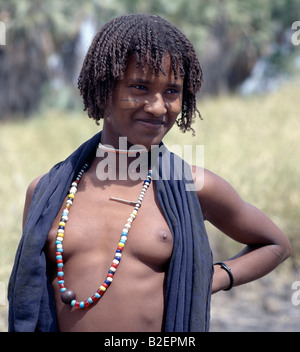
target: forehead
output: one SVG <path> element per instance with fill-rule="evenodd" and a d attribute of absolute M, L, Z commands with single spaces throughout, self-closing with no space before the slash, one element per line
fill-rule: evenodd
<path fill-rule="evenodd" d="M 183 79 L 178 74 L 176 78 L 174 71 L 172 67 L 171 58 L 169 54 L 165 53 L 162 58 L 162 68 L 163 72 L 159 71 L 156 75 L 154 69 L 151 70 L 147 64 L 143 67 L 138 65 L 136 60 L 133 54 L 129 59 L 128 64 L 124 75 L 124 79 L 144 78 L 148 80 L 152 80 L 156 79 L 165 80 L 167 79 L 178 84 L 182 83 Z M 180 65 L 176 64 L 176 69 L 179 74 L 179 66 Z"/>

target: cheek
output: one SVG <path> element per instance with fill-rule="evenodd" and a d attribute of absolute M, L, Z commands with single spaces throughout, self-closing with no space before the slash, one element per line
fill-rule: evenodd
<path fill-rule="evenodd" d="M 172 115 L 176 120 L 176 118 L 180 113 L 182 109 L 182 99 L 177 99 L 177 100 L 167 104 L 167 108 L 170 115 Z"/>

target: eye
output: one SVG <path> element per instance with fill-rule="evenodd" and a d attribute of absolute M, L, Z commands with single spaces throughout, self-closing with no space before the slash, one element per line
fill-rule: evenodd
<path fill-rule="evenodd" d="M 167 90 L 166 93 L 169 94 L 179 94 L 180 93 L 178 89 L 171 88 Z"/>
<path fill-rule="evenodd" d="M 144 85 L 140 84 L 135 84 L 131 85 L 131 87 L 137 89 L 137 90 L 146 91 L 148 90 L 148 87 Z"/>

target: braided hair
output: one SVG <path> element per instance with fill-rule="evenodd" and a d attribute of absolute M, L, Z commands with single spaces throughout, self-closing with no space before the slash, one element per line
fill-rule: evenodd
<path fill-rule="evenodd" d="M 78 87 L 84 103 L 84 110 L 88 112 L 89 117 L 95 119 L 97 124 L 104 115 L 111 101 L 113 91 L 116 81 L 123 78 L 130 58 L 133 54 L 137 63 L 137 67 L 141 67 L 145 70 L 146 64 L 152 73 L 158 76 L 160 72 L 164 74 L 162 66 L 162 58 L 165 52 L 170 55 L 172 68 L 176 79 L 180 75 L 183 79 L 183 97 L 181 115 L 176 122 L 180 129 L 185 132 L 190 130 L 196 113 L 202 118 L 196 106 L 196 94 L 200 89 L 202 81 L 202 70 L 196 55 L 194 47 L 184 34 L 173 25 L 159 16 L 143 14 L 133 14 L 118 17 L 105 24 L 95 36 L 85 58 L 78 80 Z"/>

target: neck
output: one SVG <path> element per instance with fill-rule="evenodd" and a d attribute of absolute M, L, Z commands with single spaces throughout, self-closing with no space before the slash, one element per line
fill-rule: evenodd
<path fill-rule="evenodd" d="M 122 148 L 117 149 L 109 145 L 105 144 L 99 143 L 96 155 L 97 157 L 97 176 L 99 180 L 126 180 L 130 179 L 135 181 L 139 179 L 144 179 L 147 175 L 151 159 L 150 154 L 146 148 L 139 146 L 132 146 L 128 149 Z"/>

